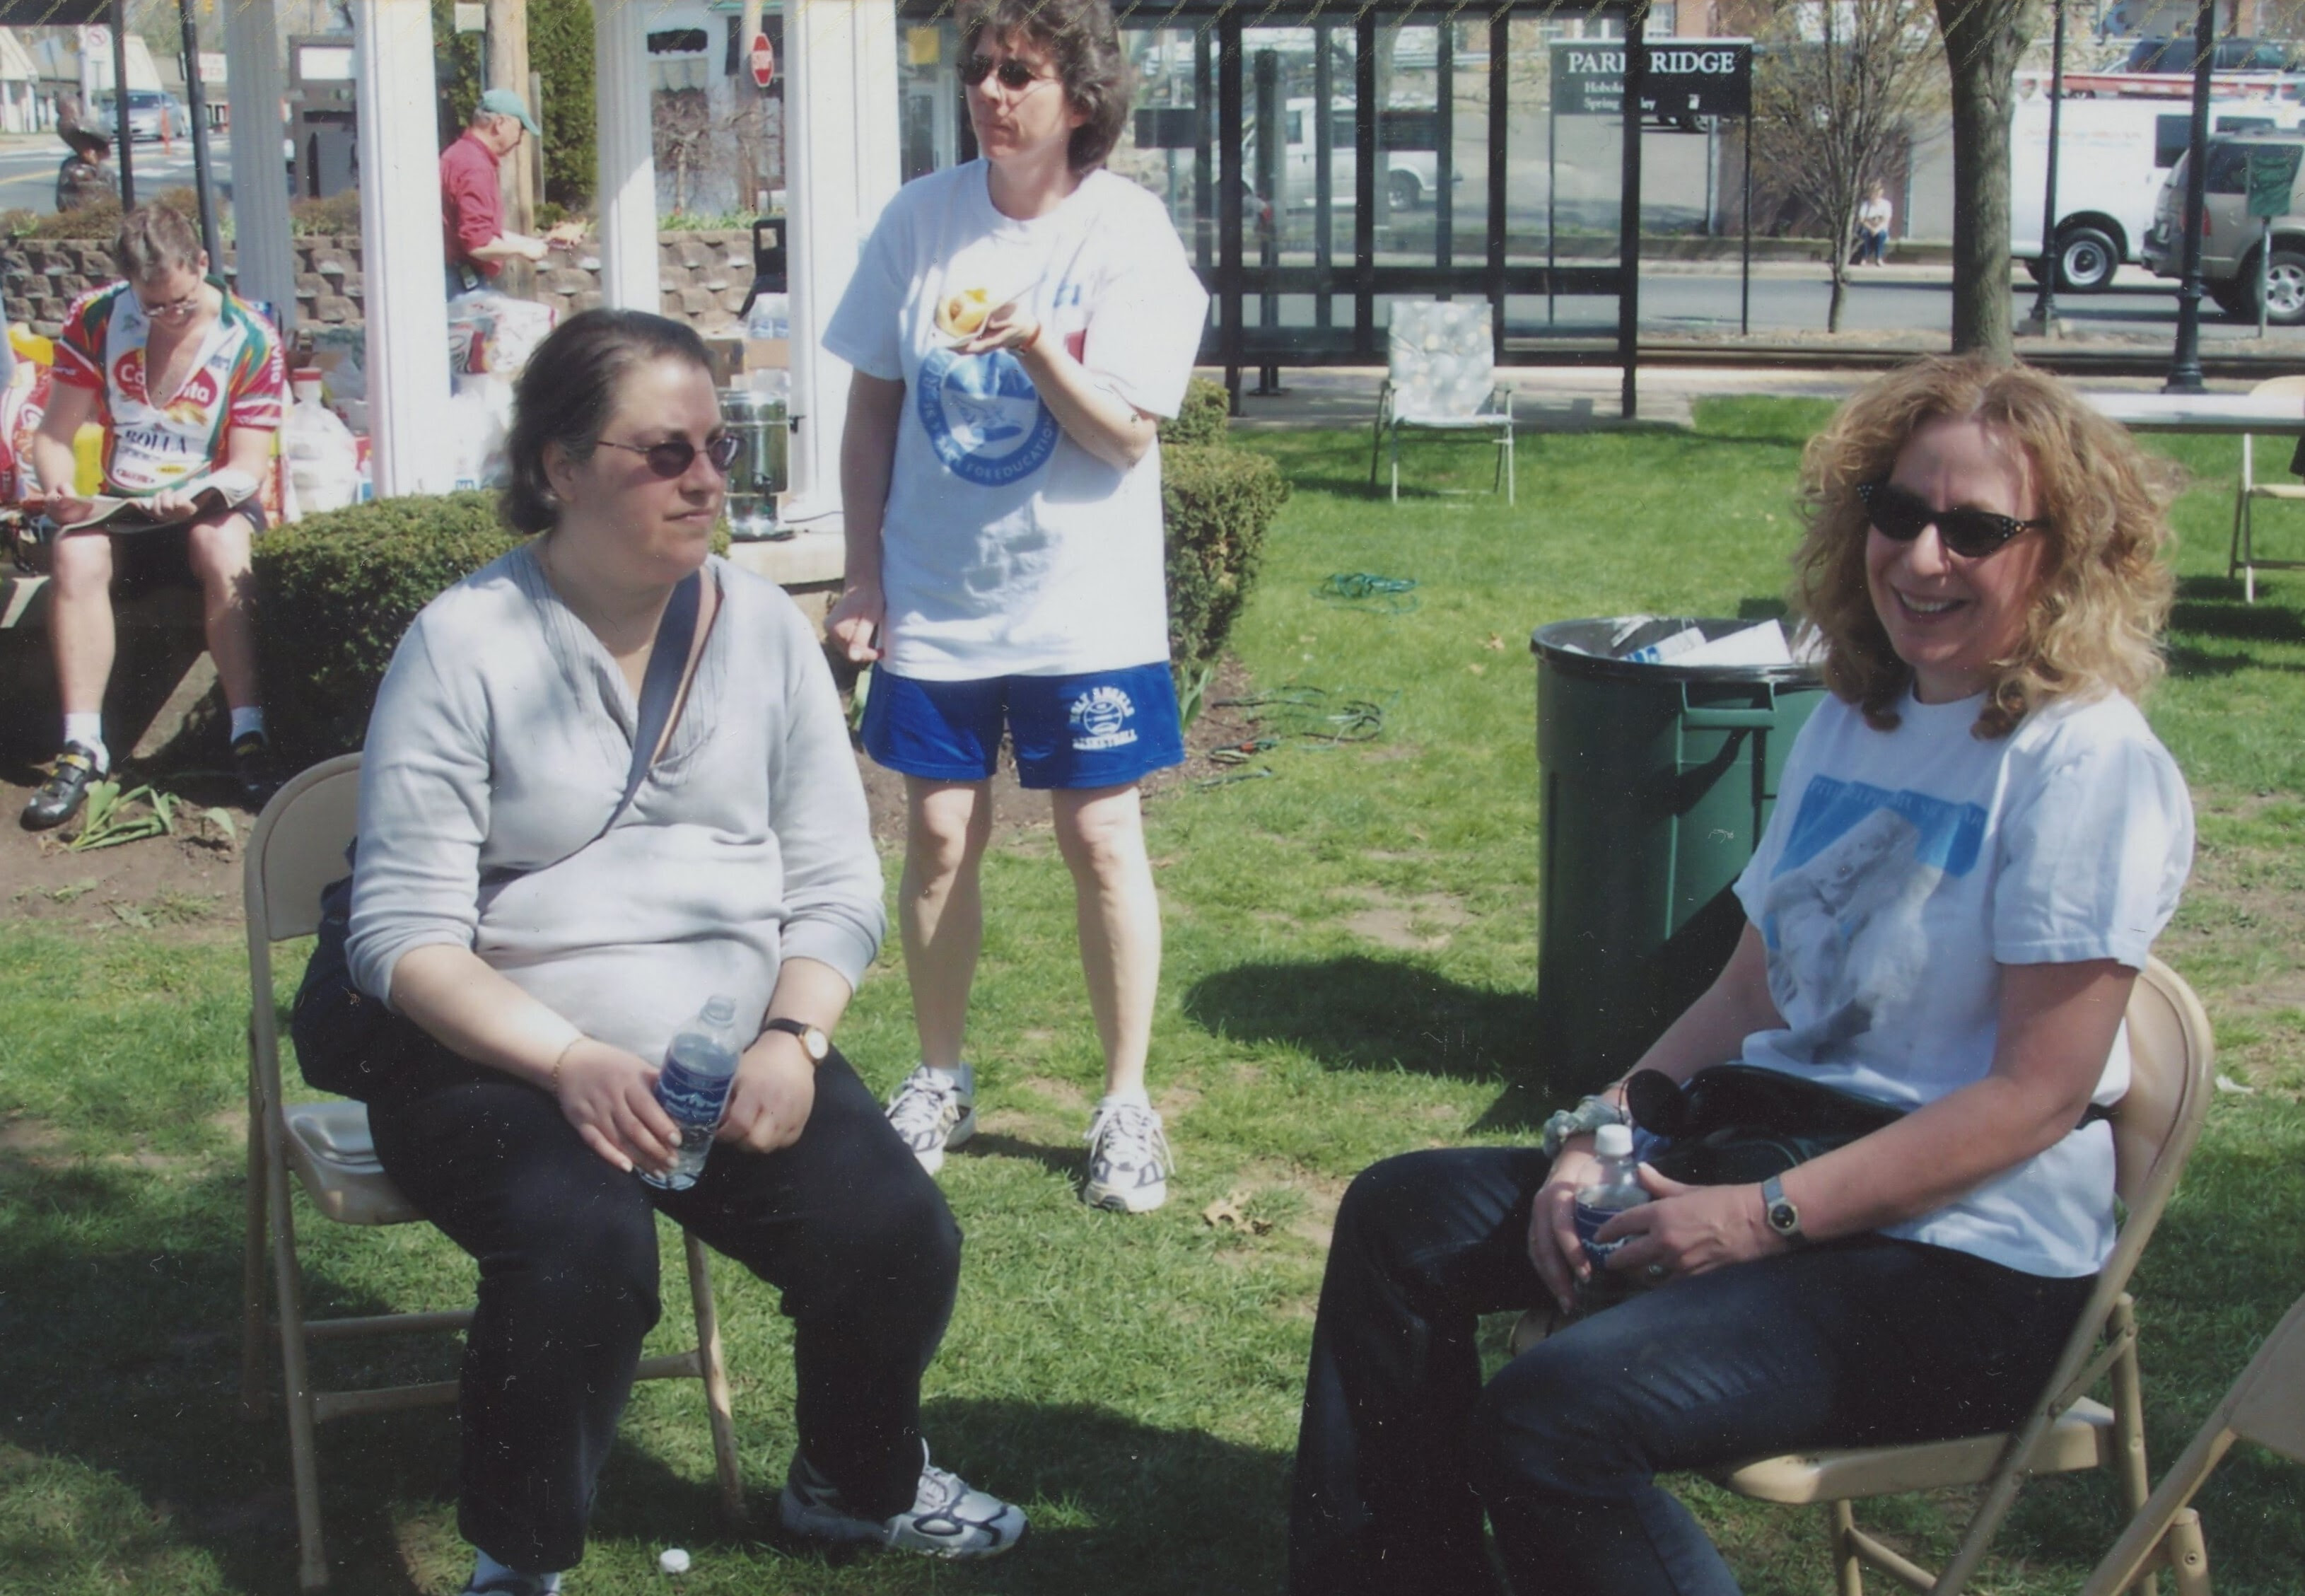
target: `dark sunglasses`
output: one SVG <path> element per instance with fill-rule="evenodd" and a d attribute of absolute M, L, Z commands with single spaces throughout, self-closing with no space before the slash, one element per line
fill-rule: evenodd
<path fill-rule="evenodd" d="M 2049 525 L 2046 518 L 2020 519 L 1970 508 L 1936 508 L 1918 495 L 1889 482 L 1859 484 L 1856 491 L 1867 508 L 1872 526 L 1894 542 L 1912 542 L 1927 526 L 1936 525 L 1941 542 L 1955 554 L 1975 560 L 1994 555 L 2023 531 Z"/>
<path fill-rule="evenodd" d="M 686 439 L 675 439 L 651 445 L 625 444 L 606 440 L 598 440 L 598 445 L 642 455 L 651 471 L 658 477 L 669 480 L 685 474 L 701 451 Z M 701 452 L 718 472 L 726 476 L 742 447 L 742 440 L 732 433 L 710 440 Z"/>
<path fill-rule="evenodd" d="M 988 77 L 996 77 L 1002 86 L 1014 93 L 1024 90 L 1044 77 L 1020 60 L 1012 58 L 995 63 L 990 56 L 976 55 L 963 60 L 958 66 L 958 75 L 965 85 L 971 88 L 981 87 Z"/>

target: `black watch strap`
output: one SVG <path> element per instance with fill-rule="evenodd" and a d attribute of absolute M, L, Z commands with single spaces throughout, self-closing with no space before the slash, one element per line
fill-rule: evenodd
<path fill-rule="evenodd" d="M 829 1039 L 822 1029 L 801 1020 L 787 1017 L 773 1017 L 765 1020 L 762 1030 L 781 1032 L 797 1037 L 812 1063 L 821 1063 L 829 1053 Z"/>

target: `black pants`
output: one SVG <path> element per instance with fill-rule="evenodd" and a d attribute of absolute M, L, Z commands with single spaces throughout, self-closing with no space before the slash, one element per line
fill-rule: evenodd
<path fill-rule="evenodd" d="M 370 1095 L 370 1119 L 383 1166 L 413 1205 L 480 1264 L 478 1304 L 463 1368 L 461 1530 L 467 1540 L 509 1566 L 540 1571 L 569 1568 L 581 1558 L 592 1496 L 634 1376 L 643 1336 L 659 1316 L 657 1209 L 783 1292 L 782 1310 L 794 1320 L 799 1446 L 860 1514 L 882 1518 L 912 1506 L 923 1454 L 918 1426 L 920 1378 L 942 1336 L 956 1293 L 961 1235 L 938 1189 L 889 1127 L 880 1106 L 837 1051 L 819 1067 L 813 1112 L 795 1143 L 767 1156 L 716 1146 L 696 1186 L 664 1192 L 610 1166 L 583 1142 L 549 1095 L 437 1048 L 405 1050 L 387 1085 Z"/>
<path fill-rule="evenodd" d="M 1539 1150 L 1499 1148 L 1410 1153 L 1365 1171 L 1340 1204 L 1316 1321 L 1291 1501 L 1288 1558 L 1292 1596 L 1451 1596 L 1497 1590 L 1481 1534 L 1484 1511 L 1518 1596 L 1734 1596 L 1736 1582 L 1697 1523 L 1653 1477 L 1813 1446 L 1893 1443 L 1987 1432 L 2016 1424 L 2039 1393 L 2094 1282 L 2030 1276 L 1960 1252 L 1870 1234 L 1670 1283 L 1558 1331 L 1482 1386 L 1475 1333 L 1477 1315 L 1534 1305 L 1544 1291 L 1526 1255 L 1527 1217 L 1549 1162 Z"/>

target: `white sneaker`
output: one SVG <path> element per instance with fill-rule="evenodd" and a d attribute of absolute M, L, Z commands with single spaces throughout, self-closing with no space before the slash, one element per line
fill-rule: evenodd
<path fill-rule="evenodd" d="M 1025 1532 L 1028 1522 L 1022 1510 L 971 1487 L 957 1476 L 929 1463 L 925 1447 L 914 1506 L 882 1521 L 853 1515 L 835 1486 L 796 1452 L 778 1505 L 784 1529 L 798 1536 L 827 1541 L 876 1544 L 947 1559 L 980 1559 L 999 1556 L 1014 1547 Z"/>
<path fill-rule="evenodd" d="M 1083 1200 L 1096 1208 L 1135 1213 L 1155 1210 L 1166 1202 L 1166 1176 L 1175 1170 L 1160 1114 L 1147 1105 L 1124 1103 L 1099 1107 L 1086 1137 L 1090 1148 L 1088 1177 L 1082 1192 Z"/>
<path fill-rule="evenodd" d="M 911 1072 L 890 1099 L 886 1114 L 889 1121 L 923 1168 L 931 1176 L 940 1170 L 947 1148 L 965 1143 L 975 1128 L 972 1088 L 958 1081 L 945 1080 L 923 1064 Z"/>

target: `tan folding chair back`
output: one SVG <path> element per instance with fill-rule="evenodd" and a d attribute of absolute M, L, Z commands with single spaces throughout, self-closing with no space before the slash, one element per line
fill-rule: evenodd
<path fill-rule="evenodd" d="M 2256 557 L 2254 550 L 2254 511 L 2258 501 L 2305 502 L 2305 482 L 2259 481 L 2254 465 L 2254 436 L 2244 432 L 2241 437 L 2241 476 L 2236 496 L 2228 576 L 2239 574 L 2243 576 L 2245 602 L 2254 603 L 2256 571 L 2259 568 L 2298 568 L 2305 563 L 2292 559 L 2266 559 Z M 2252 397 L 2288 397 L 2305 408 L 2305 374 L 2270 378 L 2253 386 Z M 2277 441 L 2286 448 L 2290 440 L 2284 438 Z"/>
<path fill-rule="evenodd" d="M 1912 1589 L 1952 1596 L 1969 1582 L 2028 1474 L 2107 1467 L 2116 1473 L 2125 1503 L 2133 1513 L 2145 1500 L 2147 1479 L 2133 1302 L 2125 1288 L 2196 1144 L 2214 1087 L 2214 1044 L 2207 1015 L 2182 977 L 2153 959 L 2136 981 L 2125 1014 L 2132 1066 L 2131 1086 L 2113 1114 L 2117 1191 L 2124 1213 L 2114 1247 L 2050 1379 L 2024 1424 L 2012 1433 L 1900 1447 L 1844 1448 L 1756 1460 L 1715 1474 L 1716 1481 L 1742 1496 L 1788 1505 L 1825 1505 L 1831 1518 L 1831 1545 L 1841 1596 L 1861 1596 L 1865 1566 L 1887 1572 Z M 1944 1573 L 1932 1575 L 1856 1526 L 1850 1503 L 1870 1497 L 1981 1486 L 1987 1489 Z M 2108 1408 L 2086 1394 L 2109 1377 L 2113 1401 Z"/>
<path fill-rule="evenodd" d="M 242 1399 L 251 1412 L 261 1404 L 266 1314 L 265 1258 L 270 1252 L 300 1536 L 299 1583 L 308 1591 L 325 1586 L 329 1577 L 319 1507 L 317 1426 L 334 1417 L 455 1401 L 456 1381 L 336 1390 L 316 1388 L 310 1373 L 310 1342 L 466 1327 L 472 1313 L 467 1309 L 314 1320 L 305 1317 L 289 1183 L 292 1176 L 318 1212 L 336 1222 L 375 1226 L 419 1219 L 376 1158 L 363 1105 L 339 1100 L 285 1105 L 282 1088 L 272 960 L 274 944 L 316 931 L 322 888 L 348 873 L 344 851 L 357 831 L 360 756 L 355 753 L 311 767 L 284 786 L 259 815 L 244 855 L 243 894 L 251 983 L 247 1231 L 243 1284 Z M 693 1351 L 644 1360 L 639 1378 L 695 1378 L 704 1384 L 723 1512 L 733 1520 L 741 1514 L 742 1489 L 707 1255 L 692 1235 L 685 1246 L 699 1344 Z"/>
<path fill-rule="evenodd" d="M 2114 1547 L 2084 1584 L 2081 1596 L 2111 1596 L 2129 1587 L 2144 1569 L 2157 1565 L 2172 1568 L 2182 1596 L 2210 1596 L 2207 1547 L 2190 1500 L 2235 1440 L 2247 1440 L 2305 1464 L 2305 1298 L 2301 1298 L 2288 1311 Z"/>

